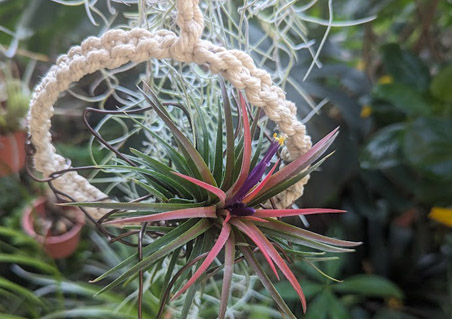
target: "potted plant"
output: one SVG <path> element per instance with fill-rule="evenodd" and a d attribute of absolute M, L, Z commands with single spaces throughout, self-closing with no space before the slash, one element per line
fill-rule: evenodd
<path fill-rule="evenodd" d="M 22 227 L 26 233 L 37 240 L 43 246 L 46 253 L 52 258 L 57 259 L 68 257 L 76 250 L 80 239 L 80 233 L 84 223 L 84 215 L 78 208 L 66 207 L 61 207 L 57 206 L 50 196 L 45 197 L 40 197 L 33 201 L 31 205 L 27 206 L 22 217 Z"/>
<path fill-rule="evenodd" d="M 25 152 L 24 147 L 26 138 L 25 127 L 25 115 L 28 109 L 29 98 L 30 94 L 27 86 L 18 78 L 13 76 L 11 71 L 11 67 L 7 65 L 2 65 L 0 69 L 0 177 L 18 172 L 25 165 Z"/>

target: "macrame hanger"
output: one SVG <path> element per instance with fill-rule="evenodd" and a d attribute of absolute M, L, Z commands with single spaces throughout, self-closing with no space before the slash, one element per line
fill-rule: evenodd
<path fill-rule="evenodd" d="M 306 127 L 296 118 L 296 106 L 285 98 L 285 94 L 282 89 L 272 84 L 270 75 L 266 71 L 256 67 L 251 57 L 243 51 L 225 49 L 201 38 L 204 25 L 202 13 L 198 5 L 199 0 L 177 0 L 176 7 L 178 11 L 177 21 L 180 31 L 179 37 L 169 30 L 160 30 L 152 33 L 142 28 L 135 28 L 128 31 L 116 29 L 110 30 L 100 37 L 89 37 L 78 46 L 72 47 L 67 54 L 61 56 L 35 89 L 30 103 L 29 120 L 29 132 L 36 151 L 34 158 L 35 168 L 46 177 L 57 171 L 68 168 L 67 161 L 55 151 L 50 133 L 51 121 L 54 111 L 53 105 L 57 101 L 59 94 L 67 90 L 71 83 L 78 81 L 84 76 L 105 68 L 113 69 L 130 62 L 141 63 L 153 58 L 158 59 L 170 58 L 180 62 L 202 64 L 208 66 L 211 72 L 215 74 L 219 73 L 237 89 L 243 89 L 250 104 L 262 108 L 268 117 L 277 124 L 280 131 L 288 136 L 282 155 L 284 159 L 290 161 L 311 148 L 311 139 L 306 133 Z M 74 171 L 59 176 L 53 183 L 55 187 L 78 201 L 93 201 L 107 196 Z M 274 199 L 278 207 L 287 207 L 303 194 L 303 186 L 310 177 L 308 176 Z M 89 212 L 96 218 L 100 218 L 106 211 L 91 208 Z"/>

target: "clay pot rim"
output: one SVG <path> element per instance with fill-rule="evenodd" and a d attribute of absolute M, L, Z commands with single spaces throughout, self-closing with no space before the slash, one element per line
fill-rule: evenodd
<path fill-rule="evenodd" d="M 25 232 L 37 240 L 42 243 L 47 243 L 51 244 L 58 243 L 66 241 L 75 236 L 80 232 L 85 223 L 84 215 L 79 208 L 75 207 L 67 208 L 72 210 L 77 211 L 76 217 L 77 223 L 73 225 L 71 229 L 67 232 L 63 234 L 55 236 L 44 236 L 37 234 L 33 226 L 34 222 L 33 210 L 36 209 L 45 203 L 48 200 L 44 197 L 39 197 L 34 200 L 26 207 L 22 220 L 22 226 Z"/>

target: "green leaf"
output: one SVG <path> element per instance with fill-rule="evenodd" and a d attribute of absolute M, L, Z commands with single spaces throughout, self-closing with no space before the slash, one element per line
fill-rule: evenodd
<path fill-rule="evenodd" d="M 201 253 L 210 251 L 215 242 L 215 238 L 217 234 L 216 228 L 211 230 L 206 231 L 203 236 L 202 240 L 197 241 L 190 257 L 191 260 L 196 257 L 200 255 Z M 189 311 L 193 303 L 194 298 L 199 285 L 203 278 L 205 274 L 202 274 L 201 279 L 192 284 L 189 288 L 185 296 L 184 304 L 182 309 L 180 318 L 185 319 L 188 317 Z M 200 266 L 203 262 L 200 260 L 196 265 L 197 271 Z M 188 273 L 186 271 L 184 278 Z M 195 272 L 192 276 L 196 276 Z"/>
<path fill-rule="evenodd" d="M 298 296 L 291 286 L 289 282 L 284 280 L 285 281 L 280 281 L 275 284 L 275 287 L 278 291 L 280 295 L 284 300 L 293 301 L 298 301 Z M 317 283 L 307 280 L 302 280 L 301 282 L 303 290 L 307 299 L 309 300 L 320 292 L 325 287 L 321 284 Z M 309 302 L 308 304 L 308 310 L 309 308 Z"/>
<path fill-rule="evenodd" d="M 167 152 L 167 155 L 179 172 L 186 174 L 189 174 L 190 172 L 187 161 L 175 148 L 170 145 L 157 134 L 148 127 L 137 121 L 135 121 L 135 123 L 145 130 L 155 138 L 163 145 Z"/>
<path fill-rule="evenodd" d="M 169 263 L 166 270 L 166 274 L 163 283 L 161 287 L 160 301 L 164 301 L 163 300 L 162 298 L 166 290 L 171 279 L 171 277 L 174 271 L 174 269 L 178 259 L 180 258 L 180 253 L 182 248 L 177 248 L 173 253 Z"/>
<path fill-rule="evenodd" d="M 131 277 L 135 276 L 140 271 L 145 270 L 162 258 L 166 256 L 178 248 L 184 245 L 188 242 L 192 240 L 207 231 L 212 225 L 210 222 L 202 218 L 197 224 L 184 233 L 155 252 L 144 258 L 119 276 L 114 280 L 99 291 L 96 295 L 108 290 L 118 285 L 127 280 Z"/>
<path fill-rule="evenodd" d="M 452 102 L 452 92 L 451 88 L 452 78 L 452 63 L 444 68 L 440 70 L 440 71 L 433 79 L 430 86 L 430 90 L 433 96 L 443 101 Z"/>
<path fill-rule="evenodd" d="M 147 95 L 144 91 L 140 89 L 148 103 L 151 105 L 158 115 L 171 131 L 176 139 L 181 150 L 187 160 L 192 172 L 196 176 L 193 176 L 197 178 L 201 177 L 203 181 L 217 187 L 215 180 L 212 175 L 209 168 L 205 162 L 202 157 L 193 145 L 191 141 L 179 130 L 170 117 L 162 111 L 162 107 L 159 101 L 150 88 L 147 84 L 143 82 L 149 89 L 150 95 Z M 201 176 L 197 176 L 198 171 Z"/>
<path fill-rule="evenodd" d="M 256 148 L 256 149 L 250 164 L 250 168 L 251 170 L 254 168 L 258 161 L 263 147 L 263 137 L 264 129 L 260 129 L 259 138 Z"/>
<path fill-rule="evenodd" d="M 113 319 L 135 319 L 136 315 L 129 314 L 109 309 L 105 306 L 95 306 L 91 307 L 78 307 L 75 309 L 71 309 L 67 310 L 57 311 L 42 317 L 39 319 L 55 319 L 74 318 L 78 318 L 82 319 L 87 318 L 98 318 L 102 319 L 106 318 Z"/>
<path fill-rule="evenodd" d="M 221 184 L 221 189 L 224 191 L 228 190 L 233 184 L 234 168 L 235 159 L 234 136 L 234 132 L 231 107 L 227 92 L 223 81 L 220 81 L 221 88 L 222 92 L 223 102 L 225 116 L 226 138 L 226 164 L 224 178 L 222 186 Z"/>
<path fill-rule="evenodd" d="M 333 289 L 338 292 L 342 293 L 351 294 L 357 294 L 369 297 L 393 297 L 397 298 L 402 299 L 404 296 L 403 292 L 394 284 L 390 281 L 382 277 L 376 275 L 364 274 L 360 274 L 348 278 L 341 283 L 333 285 Z"/>
<path fill-rule="evenodd" d="M 166 197 L 171 197 L 170 194 L 176 192 L 180 196 L 186 198 L 192 197 L 188 186 L 188 189 L 181 183 L 168 176 L 169 174 L 163 174 L 157 171 L 139 167 L 123 165 L 99 165 L 95 167 L 109 171 L 110 170 L 115 173 L 127 173 L 134 172 L 142 174 L 146 179 L 150 183 L 159 191 L 165 194 Z"/>
<path fill-rule="evenodd" d="M 43 305 L 43 301 L 37 296 L 34 293 L 34 292 L 17 284 L 2 277 L 0 277 L 0 287 L 8 290 L 14 292 L 17 296 L 21 296 L 28 300 L 30 303 Z"/>
<path fill-rule="evenodd" d="M 403 146 L 403 151 L 406 159 L 410 165 L 420 172 L 433 179 L 440 181 L 452 181 L 452 119 L 435 117 L 430 118 L 419 118 L 408 126 L 405 136 Z"/>
<path fill-rule="evenodd" d="M 201 125 L 202 133 L 202 137 L 200 134 L 196 134 L 198 141 L 198 147 L 199 151 L 207 166 L 209 165 L 210 154 L 209 139 L 209 134 L 207 126 L 205 120 L 206 113 L 203 113 L 198 104 L 194 101 L 193 100 L 191 96 L 187 96 L 191 99 L 194 106 L 195 107 L 198 118 Z"/>
<path fill-rule="evenodd" d="M 168 198 L 160 192 L 154 188 L 149 185 L 142 182 L 138 180 L 134 179 L 133 182 L 138 185 L 151 194 L 161 202 L 168 202 Z"/>
<path fill-rule="evenodd" d="M 385 70 L 394 78 L 396 82 L 399 82 L 411 87 L 416 91 L 427 92 L 430 82 L 430 75 L 428 67 L 415 55 L 410 52 L 401 49 L 399 45 L 394 43 L 382 46 L 382 57 Z"/>
<path fill-rule="evenodd" d="M 280 231 L 269 228 L 264 228 L 263 224 L 262 222 L 259 226 L 262 231 L 269 236 L 277 238 L 284 239 L 303 246 L 308 247 L 322 251 L 329 252 L 352 252 L 355 250 L 351 249 L 337 247 L 319 242 L 311 239 Z M 272 226 L 267 226 L 270 227 Z"/>
<path fill-rule="evenodd" d="M 24 265 L 31 266 L 35 268 L 48 273 L 57 274 L 58 270 L 52 266 L 47 263 L 33 257 L 28 256 L 24 255 L 12 254 L 6 254 L 0 253 L 0 263 L 11 263 Z"/>
<path fill-rule="evenodd" d="M 196 224 L 196 220 L 192 219 L 187 221 L 163 236 L 157 239 L 142 249 L 143 256 L 147 256 L 155 252 L 175 239 L 181 236 L 192 228 Z M 138 259 L 138 253 L 135 253 L 117 265 L 95 279 L 91 282 L 97 282 L 118 271 L 131 264 L 135 264 Z"/>
<path fill-rule="evenodd" d="M 393 106 L 409 115 L 428 115 L 432 113 L 432 108 L 429 102 L 414 88 L 401 83 L 393 83 L 391 84 L 377 85 L 373 90 L 373 94 L 375 98 L 383 100 L 390 102 Z"/>
<path fill-rule="evenodd" d="M 329 303 L 328 296 L 324 293 L 319 293 L 309 305 L 306 315 L 306 319 L 327 319 L 328 313 Z"/>
<path fill-rule="evenodd" d="M 260 280 L 262 284 L 273 299 L 281 311 L 289 318 L 296 319 L 295 315 L 292 312 L 274 286 L 272 282 L 267 275 L 255 257 L 254 254 L 248 246 L 239 246 L 239 248 L 242 252 L 248 264 L 256 273 Z M 242 242 L 244 242 L 243 236 L 238 235 Z"/>
<path fill-rule="evenodd" d="M 329 318 L 334 319 L 352 319 L 351 315 L 347 310 L 343 303 L 332 293 L 330 289 L 326 289 L 323 293 L 325 296 L 323 297 L 327 300 L 328 306 L 328 308 Z"/>
<path fill-rule="evenodd" d="M 360 164 L 363 169 L 385 169 L 399 165 L 402 159 L 402 143 L 406 127 L 405 123 L 397 123 L 382 128 L 373 136 L 371 138 L 364 147 L 360 156 Z"/>
<path fill-rule="evenodd" d="M 218 115 L 217 132 L 216 145 L 213 174 L 215 179 L 217 183 L 217 185 L 222 185 L 223 173 L 223 118 L 221 108 L 222 107 L 218 107 Z"/>
<path fill-rule="evenodd" d="M 0 317 L 3 319 L 27 319 L 27 318 L 19 316 L 18 316 L 4 313 L 0 313 Z"/>
<path fill-rule="evenodd" d="M 148 155 L 141 152 L 135 149 L 131 149 L 131 152 L 140 158 L 141 158 L 144 163 L 150 166 L 153 170 L 164 174 L 167 178 L 175 180 L 177 183 L 181 184 L 183 188 L 193 194 L 194 197 L 198 199 L 202 198 L 202 195 L 198 188 L 193 186 L 192 184 L 181 178 L 172 174 L 173 169 Z"/>
<path fill-rule="evenodd" d="M 137 202 L 139 203 L 131 202 L 74 202 L 72 203 L 67 203 L 57 204 L 60 206 L 67 206 L 88 207 L 109 209 L 113 209 L 130 211 L 144 211 L 163 212 L 181 209 L 197 207 L 201 207 L 205 206 L 205 203 L 189 203 L 185 204 L 173 203 L 149 203 Z"/>

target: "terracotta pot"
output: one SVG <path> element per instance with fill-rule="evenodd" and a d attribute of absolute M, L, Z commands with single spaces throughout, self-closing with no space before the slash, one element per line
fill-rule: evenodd
<path fill-rule="evenodd" d="M 61 235 L 55 236 L 43 236 L 36 233 L 35 228 L 35 218 L 45 217 L 46 213 L 45 207 L 46 199 L 44 198 L 38 198 L 33 202 L 31 206 L 27 207 L 22 218 L 22 226 L 25 232 L 37 240 L 41 244 L 42 244 L 47 254 L 51 257 L 57 259 L 68 257 L 76 250 L 80 239 L 80 233 L 85 221 L 84 216 L 80 209 L 73 207 L 63 207 L 60 209 L 75 211 L 74 215 L 77 222 L 69 231 Z"/>
<path fill-rule="evenodd" d="M 0 136 L 0 177 L 16 173 L 22 168 L 24 167 L 25 161 L 25 149 L 26 133 L 19 131 L 14 133 Z"/>

